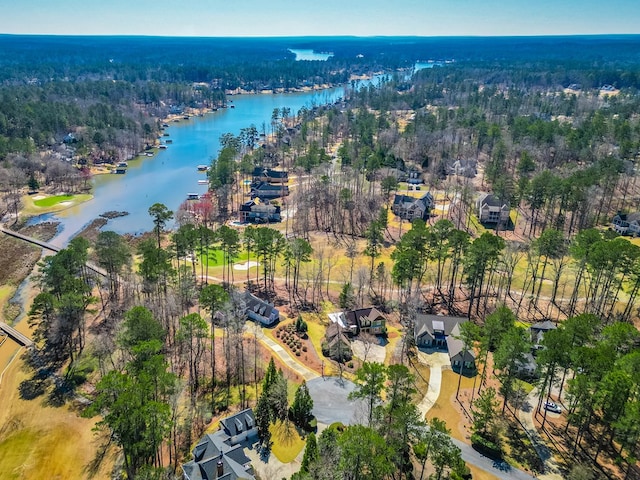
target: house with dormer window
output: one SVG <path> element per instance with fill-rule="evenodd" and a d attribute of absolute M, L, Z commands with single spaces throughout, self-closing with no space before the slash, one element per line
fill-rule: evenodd
<path fill-rule="evenodd" d="M 414 332 L 414 339 L 417 347 L 421 347 L 447 350 L 453 369 L 457 371 L 461 368 L 465 370 L 471 370 L 475 369 L 475 352 L 471 349 L 465 350 L 464 344 L 460 338 L 460 325 L 468 320 L 463 317 L 454 317 L 450 316 L 418 314 L 415 319 Z"/>

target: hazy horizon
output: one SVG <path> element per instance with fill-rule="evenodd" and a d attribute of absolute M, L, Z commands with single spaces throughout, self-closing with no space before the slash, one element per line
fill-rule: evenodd
<path fill-rule="evenodd" d="M 104 1 L 90 0 L 60 0 L 46 4 L 40 0 L 23 0 L 19 2 L 1 0 L 3 14 L 0 23 L 1 34 L 200 37 L 297 37 L 352 36 L 360 37 L 411 36 L 426 37 L 624 35 L 640 34 L 640 3 L 635 0 L 611 0 L 605 3 L 594 0 L 539 1 L 515 0 L 508 2 L 497 0 L 398 0 L 391 5 L 384 0 L 325 0 L 321 6 L 287 0 L 273 0 L 266 5 L 256 0 L 243 0 L 229 4 L 205 4 L 191 0 L 176 3 L 169 0 Z"/>

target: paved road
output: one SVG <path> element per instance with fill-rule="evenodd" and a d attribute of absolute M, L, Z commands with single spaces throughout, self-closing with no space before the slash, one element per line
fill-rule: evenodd
<path fill-rule="evenodd" d="M 420 362 L 430 366 L 429 386 L 423 399 L 418 406 L 419 409 L 423 415 L 429 411 L 438 399 L 441 390 L 442 374 L 442 368 L 450 365 L 448 354 L 436 351 L 432 352 L 418 351 L 418 357 Z M 486 471 L 498 478 L 506 480 L 512 479 L 519 480 L 531 480 L 535 478 L 522 470 L 511 468 L 506 472 L 494 467 L 494 460 L 484 456 L 475 450 L 469 445 L 456 439 L 451 438 L 454 444 L 461 449 L 461 455 L 464 461 L 478 468 Z"/>
<path fill-rule="evenodd" d="M 456 439 L 452 438 L 453 443 L 460 448 L 462 457 L 465 462 L 492 474 L 496 477 L 505 480 L 533 480 L 537 478 L 521 470 L 513 468 L 507 471 L 503 471 L 493 466 L 494 462 L 492 459 L 484 456 L 475 450 L 469 445 Z"/>
<path fill-rule="evenodd" d="M 337 377 L 326 377 L 322 378 L 316 378 L 306 383 L 314 403 L 312 412 L 319 422 L 324 424 L 329 425 L 335 422 L 340 422 L 346 425 L 351 425 L 361 423 L 366 423 L 367 411 L 365 404 L 361 401 L 348 399 L 348 395 L 354 390 L 356 386 L 353 382 Z"/>

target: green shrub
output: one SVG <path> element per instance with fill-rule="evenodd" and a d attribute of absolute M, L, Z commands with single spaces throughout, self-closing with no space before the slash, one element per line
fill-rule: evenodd
<path fill-rule="evenodd" d="M 502 451 L 499 445 L 492 441 L 474 432 L 471 437 L 471 444 L 474 449 L 490 458 L 497 459 L 502 459 Z"/>

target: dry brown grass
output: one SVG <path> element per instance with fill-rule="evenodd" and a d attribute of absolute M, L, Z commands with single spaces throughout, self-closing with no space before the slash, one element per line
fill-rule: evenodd
<path fill-rule="evenodd" d="M 101 462 L 95 462 L 96 454 L 104 443 L 104 438 L 95 435 L 92 430 L 96 420 L 81 418 L 70 406 L 56 407 L 45 405 L 42 397 L 32 400 L 22 400 L 19 395 L 19 384 L 29 376 L 23 368 L 23 361 L 20 359 L 13 362 L 6 372 L 0 390 L 0 423 L 3 427 L 0 431 L 0 476 L 6 480 L 43 478 L 52 479 L 109 479 L 115 460 L 114 448 L 107 449 Z"/>
<path fill-rule="evenodd" d="M 464 414 L 455 398 L 459 375 L 450 370 L 442 370 L 442 382 L 440 394 L 435 404 L 427 413 L 426 418 L 429 419 L 436 417 L 446 422 L 452 436 L 457 439 L 468 443 L 468 439 L 470 435 L 469 426 L 471 421 Z M 461 384 L 461 395 L 470 392 L 473 385 L 473 379 L 463 376 Z"/>

